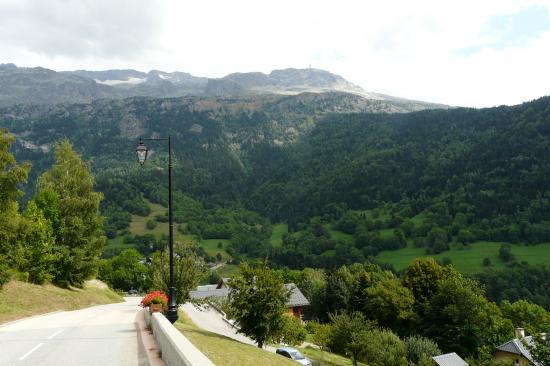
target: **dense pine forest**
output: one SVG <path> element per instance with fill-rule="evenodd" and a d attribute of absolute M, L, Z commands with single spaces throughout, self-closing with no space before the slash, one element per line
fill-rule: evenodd
<path fill-rule="evenodd" d="M 273 266 L 300 269 L 306 267 L 333 269 L 354 263 L 379 262 L 378 253 L 418 247 L 435 256 L 453 250 L 468 250 L 481 241 L 499 246 L 499 266 L 493 268 L 490 258 L 478 258 L 488 272 L 480 275 L 495 300 L 528 298 L 550 308 L 548 289 L 539 278 L 548 275 L 548 269 L 521 262 L 513 256 L 517 247 L 544 245 L 550 241 L 550 97 L 516 106 L 481 109 L 453 108 L 404 113 L 377 113 L 376 102 L 345 94 L 331 93 L 314 95 L 213 98 L 188 97 L 169 99 L 141 98 L 96 101 L 91 104 L 8 107 L 0 110 L 0 125 L 16 136 L 14 152 L 18 162 L 28 160 L 33 164 L 25 190 L 27 199 L 34 194 L 34 179 L 53 164 L 52 144 L 66 136 L 91 164 L 98 189 L 105 195 L 100 208 L 106 219 L 103 227 L 110 240 L 135 247 L 145 256 L 165 246 L 166 236 L 129 231 L 133 217 L 151 215 L 151 202 L 166 205 L 166 146 L 150 144 L 151 158 L 143 168 L 135 161 L 134 152 L 138 137 L 171 135 L 175 143 L 175 217 L 181 237 L 218 243 L 218 250 L 237 264 L 242 259 L 267 258 Z M 502 272 L 518 274 L 517 290 L 501 294 L 503 283 L 495 280 Z M 280 222 L 288 226 L 276 244 L 270 239 Z M 105 258 L 118 254 L 122 247 L 109 244 L 104 251 Z M 164 213 L 155 216 L 148 225 L 151 229 L 167 220 Z M 216 261 L 212 252 L 202 253 L 208 261 Z M 527 282 L 528 292 L 520 290 Z"/>

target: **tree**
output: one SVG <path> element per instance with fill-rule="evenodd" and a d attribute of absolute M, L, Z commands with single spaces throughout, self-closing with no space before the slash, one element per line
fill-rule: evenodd
<path fill-rule="evenodd" d="M 46 218 L 52 223 L 53 231 L 56 241 L 56 251 L 58 255 L 57 270 L 53 279 L 55 283 L 64 286 L 72 285 L 81 286 L 84 280 L 95 272 L 100 253 L 106 241 L 102 231 L 102 218 L 99 213 L 99 205 L 103 194 L 94 191 L 94 180 L 89 167 L 74 150 L 67 139 L 56 145 L 56 163 L 38 179 L 38 188 L 40 199 L 36 200 L 37 206 L 43 211 Z"/>
<path fill-rule="evenodd" d="M 0 288 L 9 278 L 7 263 L 11 263 L 13 267 L 21 262 L 21 247 L 17 233 L 19 229 L 20 221 L 20 216 L 18 210 L 17 198 L 21 196 L 22 193 L 17 186 L 26 182 L 30 167 L 29 162 L 19 166 L 14 157 L 9 150 L 15 139 L 13 135 L 9 135 L 6 130 L 0 128 L 0 244 Z"/>
<path fill-rule="evenodd" d="M 331 336 L 332 328 L 330 324 L 324 324 L 315 322 L 313 326 L 313 342 L 319 347 L 321 351 L 326 351 L 330 342 Z"/>
<path fill-rule="evenodd" d="M 499 257 L 502 261 L 507 262 L 509 262 L 515 259 L 515 257 L 512 252 L 512 248 L 510 244 L 504 243 L 500 245 L 499 252 Z"/>
<path fill-rule="evenodd" d="M 546 311 L 542 306 L 534 304 L 526 300 L 519 300 L 511 304 L 508 300 L 504 300 L 500 305 L 500 309 L 502 310 L 503 316 L 511 321 L 515 327 L 523 327 L 530 333 L 542 333 L 547 332 L 550 328 L 550 312 Z"/>
<path fill-rule="evenodd" d="M 102 267 L 104 270 L 100 272 L 100 278 L 104 280 L 111 285 L 114 289 L 127 290 L 131 289 L 144 290 L 147 288 L 148 276 L 148 268 L 141 262 L 142 256 L 136 249 L 132 248 L 123 251 L 117 256 L 109 260 L 109 264 Z"/>
<path fill-rule="evenodd" d="M 30 163 L 26 162 L 22 165 L 18 165 L 13 155 L 9 152 L 10 146 L 14 143 L 15 139 L 13 135 L 8 134 L 5 129 L 0 129 L 0 214 L 4 214 L 7 209 L 16 202 L 17 198 L 22 194 L 18 187 L 21 184 L 26 182 L 30 167 Z"/>
<path fill-rule="evenodd" d="M 196 246 L 192 243 L 182 243 L 176 242 L 174 246 L 174 284 L 176 295 L 177 305 L 187 302 L 190 298 L 189 291 L 196 288 L 199 282 L 208 272 L 208 271 L 203 259 L 196 253 Z M 158 252 L 153 255 L 151 269 L 152 284 L 154 288 L 162 290 L 167 294 L 169 290 L 170 280 L 169 253 L 169 249 L 165 248 L 162 252 Z"/>
<path fill-rule="evenodd" d="M 43 212 L 39 209 L 34 201 L 30 201 L 27 206 L 20 224 L 19 232 L 20 240 L 23 245 L 23 257 L 19 269 L 29 274 L 29 281 L 34 283 L 41 284 L 52 279 L 53 267 L 56 257 L 54 250 L 55 239 L 50 221 L 45 218 Z"/>
<path fill-rule="evenodd" d="M 376 366 L 402 366 L 407 365 L 406 354 L 406 347 L 402 340 L 395 334 L 389 330 L 382 329 L 382 330 L 376 328 L 365 332 L 363 337 L 362 350 L 365 359 L 369 365 Z"/>
<path fill-rule="evenodd" d="M 370 339 L 371 333 L 367 329 L 363 329 L 358 332 L 350 334 L 350 339 L 346 346 L 346 354 L 352 359 L 353 366 L 357 366 L 359 361 L 364 359 L 367 353 L 368 345 L 371 341 Z"/>
<path fill-rule="evenodd" d="M 408 337 L 404 339 L 404 343 L 406 347 L 407 353 L 407 358 L 416 364 L 418 364 L 424 356 L 431 357 L 436 356 L 441 354 L 441 351 L 435 342 L 430 339 L 418 335 L 414 335 Z"/>
<path fill-rule="evenodd" d="M 534 361 L 543 366 L 550 365 L 550 338 L 546 335 L 542 335 L 538 334 L 533 336 L 533 344 L 528 346 L 531 355 Z"/>
<path fill-rule="evenodd" d="M 403 286 L 398 279 L 387 279 L 377 282 L 374 286 L 366 288 L 365 293 L 366 302 L 364 311 L 373 319 L 376 319 L 379 325 L 396 329 L 402 327 L 407 322 L 413 319 L 415 314 L 413 308 L 415 300 L 411 290 Z"/>
<path fill-rule="evenodd" d="M 277 343 L 282 343 L 293 346 L 298 346 L 302 344 L 306 338 L 307 334 L 306 329 L 302 325 L 300 319 L 291 315 L 285 315 L 282 319 L 282 326 L 280 332 L 273 337 L 273 340 Z"/>
<path fill-rule="evenodd" d="M 360 312 L 347 313 L 343 312 L 330 314 L 331 326 L 332 330 L 329 348 L 334 352 L 342 354 L 346 354 L 348 346 L 352 340 L 352 334 L 358 334 L 366 330 L 371 330 L 376 323 L 366 319 L 364 315 Z"/>
<path fill-rule="evenodd" d="M 153 220 L 149 219 L 151 220 L 147 220 L 146 225 L 146 229 L 151 230 L 155 229 L 157 225 L 157 221 Z"/>
<path fill-rule="evenodd" d="M 460 274 L 441 280 L 437 291 L 430 300 L 429 310 L 424 317 L 424 327 L 426 335 L 435 340 L 444 352 L 456 352 L 462 355 L 475 355 L 478 348 L 486 344 L 494 346 L 508 337 L 512 328 L 511 323 L 502 317 L 498 308 L 494 303 L 490 303 L 484 298 L 479 285 L 475 280 L 464 278 Z"/>
<path fill-rule="evenodd" d="M 281 275 L 269 269 L 265 263 L 257 267 L 251 267 L 244 262 L 241 266 L 241 275 L 233 278 L 230 284 L 229 301 L 229 316 L 237 321 L 239 328 L 239 332 L 248 336 L 256 342 L 259 348 L 263 347 L 264 343 L 281 332 L 283 325 L 283 318 L 287 302 L 290 296 L 290 291 L 285 288 Z"/>
<path fill-rule="evenodd" d="M 350 304 L 351 294 L 353 286 L 353 277 L 347 267 L 344 266 L 329 274 L 325 288 L 325 310 L 327 314 L 336 312 L 338 311 L 347 310 Z"/>
<path fill-rule="evenodd" d="M 326 275 L 323 270 L 307 268 L 302 271 L 302 274 L 299 287 L 305 296 L 310 302 L 310 306 L 305 308 L 305 312 L 312 317 L 318 319 L 323 318 L 323 320 L 327 320 L 323 307 L 324 295 L 326 284 Z"/>
<path fill-rule="evenodd" d="M 403 284 L 412 291 L 415 299 L 415 308 L 417 313 L 421 316 L 423 316 L 427 309 L 430 299 L 438 290 L 440 280 L 444 279 L 445 273 L 444 268 L 437 263 L 433 258 L 425 258 L 423 259 L 417 259 L 409 265 L 405 272 L 403 279 Z"/>

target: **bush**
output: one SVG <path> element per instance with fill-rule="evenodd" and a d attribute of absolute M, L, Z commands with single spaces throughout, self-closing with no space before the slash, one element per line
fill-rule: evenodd
<path fill-rule="evenodd" d="M 152 220 L 148 220 L 146 223 L 146 227 L 148 230 L 152 230 L 156 228 L 157 224 L 157 222 Z"/>
<path fill-rule="evenodd" d="M 305 341 L 307 334 L 306 329 L 302 325 L 300 319 L 293 316 L 283 316 L 283 326 L 279 334 L 275 336 L 273 340 L 278 343 L 283 343 L 291 346 L 295 346 L 299 345 Z"/>
<path fill-rule="evenodd" d="M 309 322 L 312 324 L 313 332 L 313 341 L 322 351 L 326 351 L 330 342 L 331 336 L 332 328 L 330 324 L 322 324 L 314 322 Z"/>
<path fill-rule="evenodd" d="M 9 269 L 6 264 L 5 257 L 0 256 L 0 288 L 1 290 L 2 286 L 10 280 L 10 276 Z"/>
<path fill-rule="evenodd" d="M 163 222 L 168 222 L 169 220 L 168 216 L 163 214 L 158 214 L 154 216 L 155 221 L 165 223 Z"/>
<path fill-rule="evenodd" d="M 352 335 L 357 334 L 363 331 L 372 329 L 374 323 L 366 319 L 362 313 L 358 312 L 351 313 L 353 314 L 343 313 L 331 314 L 330 317 L 332 328 L 329 345 L 328 345 L 333 352 L 344 354 L 346 353 L 348 346 L 352 340 Z"/>
<path fill-rule="evenodd" d="M 512 252 L 512 248 L 510 244 L 503 244 L 500 246 L 499 253 L 499 258 L 503 261 L 505 262 L 509 262 L 515 259 L 515 258 Z"/>
<path fill-rule="evenodd" d="M 382 330 L 374 329 L 367 332 L 368 334 L 363 351 L 370 366 L 400 366 L 406 363 L 406 347 L 402 340 L 390 330 Z"/>
<path fill-rule="evenodd" d="M 423 358 L 435 356 L 441 354 L 441 352 L 439 348 L 435 342 L 427 338 L 422 337 L 417 335 L 407 337 L 404 341 L 405 347 L 406 347 L 407 357 L 409 361 L 413 361 L 417 365 Z"/>

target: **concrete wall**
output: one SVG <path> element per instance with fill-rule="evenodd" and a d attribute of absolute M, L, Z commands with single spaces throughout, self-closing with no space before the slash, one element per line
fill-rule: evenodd
<path fill-rule="evenodd" d="M 157 344 L 162 353 L 162 358 L 167 366 L 213 366 L 214 364 L 201 352 L 178 330 L 160 313 L 154 313 L 151 315 L 146 316 L 147 322 L 150 322 Z"/>

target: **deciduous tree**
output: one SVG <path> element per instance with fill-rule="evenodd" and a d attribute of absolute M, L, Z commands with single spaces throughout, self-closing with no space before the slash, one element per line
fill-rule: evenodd
<path fill-rule="evenodd" d="M 230 291 L 229 295 L 230 307 L 229 316 L 237 321 L 240 332 L 252 338 L 261 349 L 264 343 L 281 332 L 283 325 L 282 319 L 290 293 L 285 287 L 281 275 L 269 269 L 266 264 L 254 268 L 245 263 L 241 267 L 241 275 L 233 278 L 230 284 Z"/>

